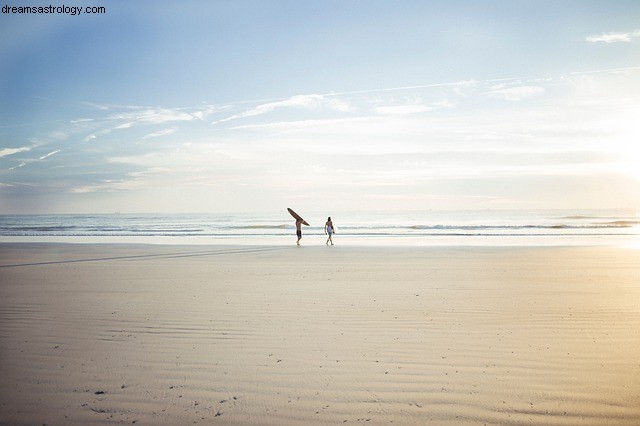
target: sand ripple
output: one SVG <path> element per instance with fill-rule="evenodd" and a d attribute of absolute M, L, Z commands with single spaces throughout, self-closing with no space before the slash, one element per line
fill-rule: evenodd
<path fill-rule="evenodd" d="M 185 247 L 185 255 L 153 256 L 75 263 L 55 263 L 2 270 L 2 301 L 0 305 L 1 424 L 95 424 L 114 423 L 163 424 L 458 424 L 631 425 L 640 423 L 640 281 L 640 256 L 635 252 L 607 252 L 605 259 L 600 249 L 495 251 L 452 249 L 448 252 L 396 249 L 389 251 L 359 249 L 232 252 L 224 256 L 189 256 Z M 97 257 L 113 258 L 112 252 Z"/>

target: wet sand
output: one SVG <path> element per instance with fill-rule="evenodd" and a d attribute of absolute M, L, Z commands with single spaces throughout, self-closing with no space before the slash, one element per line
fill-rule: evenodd
<path fill-rule="evenodd" d="M 520 248 L 516 247 L 269 247 L 0 243 L 0 424 L 22 425 L 153 424 L 235 424 L 286 425 L 309 424 L 445 424 L 640 425 L 640 250 L 593 247 Z"/>

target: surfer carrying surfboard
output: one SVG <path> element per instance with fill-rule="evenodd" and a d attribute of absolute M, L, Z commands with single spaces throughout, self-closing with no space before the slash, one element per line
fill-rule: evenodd
<path fill-rule="evenodd" d="M 300 241 L 302 237 L 302 230 L 301 225 L 310 226 L 304 219 L 291 209 L 287 208 L 288 211 L 295 220 L 296 218 L 296 233 L 298 238 L 296 242 L 298 246 L 300 245 Z"/>
<path fill-rule="evenodd" d="M 303 221 L 301 218 L 296 220 L 296 227 L 297 241 L 297 245 L 300 245 L 300 241 L 302 237 L 302 230 L 301 226 L 302 226 Z"/>

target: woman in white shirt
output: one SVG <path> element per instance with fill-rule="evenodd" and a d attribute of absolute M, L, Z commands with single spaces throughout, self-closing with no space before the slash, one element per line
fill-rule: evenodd
<path fill-rule="evenodd" d="M 335 231 L 331 218 L 332 217 L 328 217 L 328 219 L 326 223 L 325 224 L 324 230 L 328 237 L 326 244 L 327 246 L 330 242 L 333 246 L 332 235 Z"/>

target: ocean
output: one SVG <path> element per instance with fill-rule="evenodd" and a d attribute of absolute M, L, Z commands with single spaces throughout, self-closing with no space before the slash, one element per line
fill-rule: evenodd
<path fill-rule="evenodd" d="M 446 211 L 433 210 L 410 212 L 349 212 L 330 214 L 337 229 L 334 239 L 336 244 L 376 245 L 381 244 L 412 245 L 608 245 L 632 244 L 640 246 L 640 215 L 634 210 L 485 210 Z M 178 244 L 289 244 L 296 241 L 294 221 L 286 210 L 260 214 L 88 214 L 66 215 L 0 215 L 0 242 L 116 242 Z M 326 214 L 300 211 L 300 213 L 312 226 L 303 228 L 303 242 L 307 244 L 324 244 L 324 224 L 327 218 Z"/>

